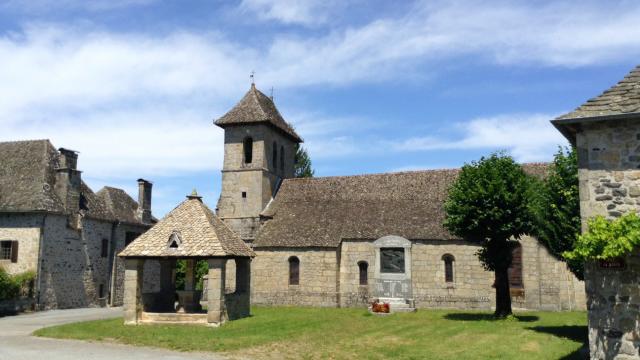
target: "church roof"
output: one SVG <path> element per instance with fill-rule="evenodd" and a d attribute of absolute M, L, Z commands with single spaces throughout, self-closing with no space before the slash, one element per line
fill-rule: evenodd
<path fill-rule="evenodd" d="M 269 218 L 259 231 L 254 242 L 254 247 L 337 247 L 343 239 L 376 239 L 386 235 L 396 235 L 411 239 L 436 239 L 443 240 L 456 239 L 442 226 L 445 215 L 443 207 L 449 188 L 458 175 L 460 169 L 448 169 L 350 176 L 292 179 L 284 180 L 276 197 L 265 210 L 261 216 Z M 548 164 L 524 164 L 525 172 L 541 177 L 546 175 Z"/>
<path fill-rule="evenodd" d="M 575 134 L 577 130 L 574 124 L 589 121 L 596 121 L 635 118 L 640 118 L 640 65 L 637 66 L 615 85 L 598 96 L 590 99 L 573 111 L 557 118 L 551 122 L 573 143 L 575 140 Z"/>
<path fill-rule="evenodd" d="M 35 140 L 0 142 L 0 212 L 42 212 L 64 214 L 68 212 L 65 208 L 63 202 L 54 191 L 56 182 L 56 170 L 59 165 L 59 153 L 49 140 Z M 96 194 L 91 189 L 83 180 L 80 185 L 80 191 L 84 198 L 87 209 L 83 215 L 91 218 L 109 221 L 119 220 L 137 224 L 142 222 L 135 215 L 135 209 L 127 213 L 123 210 L 116 212 L 111 210 L 114 206 L 119 207 L 137 208 L 137 203 L 127 195 L 126 204 L 120 204 L 123 196 L 108 203 L 102 195 L 102 190 Z M 110 188 L 122 192 L 121 189 Z"/>
<path fill-rule="evenodd" d="M 282 131 L 297 142 L 303 142 L 301 138 L 295 131 L 290 124 L 287 123 L 280 114 L 271 98 L 268 97 L 257 89 L 253 83 L 250 89 L 240 101 L 228 112 L 216 121 L 215 124 L 223 128 L 231 125 L 261 123 L 267 123 Z"/>
<path fill-rule="evenodd" d="M 149 230 L 137 238 L 122 251 L 118 256 L 125 257 L 251 257 L 255 256 L 254 252 L 246 245 L 242 239 L 231 230 L 202 202 L 200 197 L 194 194 L 180 204 Z M 175 241 L 175 247 L 170 246 Z"/>

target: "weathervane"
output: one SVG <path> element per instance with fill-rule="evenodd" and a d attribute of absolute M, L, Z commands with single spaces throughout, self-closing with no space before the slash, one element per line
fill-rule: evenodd
<path fill-rule="evenodd" d="M 272 86 L 270 90 L 270 97 L 273 102 L 274 87 Z"/>
<path fill-rule="evenodd" d="M 254 80 L 255 71 L 252 70 L 250 74 L 251 84 L 254 85 L 255 85 L 255 80 L 254 82 L 255 78 Z"/>

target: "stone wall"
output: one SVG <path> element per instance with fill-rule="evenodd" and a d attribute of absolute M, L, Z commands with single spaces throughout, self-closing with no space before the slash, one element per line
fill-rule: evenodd
<path fill-rule="evenodd" d="M 19 241 L 17 263 L 12 263 L 11 260 L 0 260 L 0 267 L 4 268 L 9 274 L 16 274 L 28 271 L 36 271 L 37 268 L 40 244 L 42 221 L 43 215 L 23 214 L 0 214 L 0 241 Z"/>
<path fill-rule="evenodd" d="M 254 250 L 257 255 L 252 262 L 251 295 L 253 304 L 266 305 L 337 306 L 337 281 L 338 271 L 337 254 L 335 249 L 311 248 L 296 249 L 292 248 L 267 249 L 259 248 Z M 289 258 L 296 255 L 300 261 L 300 268 L 299 285 L 289 285 Z"/>
<path fill-rule="evenodd" d="M 122 306 L 123 302 L 124 284 L 124 271 L 125 273 L 124 259 L 117 256 L 124 248 L 127 233 L 136 233 L 141 234 L 148 230 L 146 226 L 121 223 L 116 226 L 112 243 L 116 248 L 109 254 L 112 258 L 111 263 L 114 264 L 114 268 L 111 283 L 111 298 L 110 304 L 113 306 Z M 148 271 L 152 274 L 159 274 L 159 267 L 157 264 L 155 269 Z M 149 278 L 150 275 L 147 275 L 147 283 L 154 283 Z"/>
<path fill-rule="evenodd" d="M 616 218 L 627 212 L 640 210 L 640 123 L 636 120 L 619 121 L 613 120 L 583 124 L 577 135 L 576 141 L 579 163 L 580 199 L 581 213 L 584 231 L 588 219 L 600 215 L 610 218 Z M 640 292 L 640 250 L 637 249 L 625 259 L 626 269 L 609 269 L 601 267 L 598 263 L 587 263 L 585 276 L 589 315 L 589 333 L 590 351 L 592 359 L 640 359 Z"/>
<path fill-rule="evenodd" d="M 344 240 L 338 250 L 276 249 L 265 250 L 256 249 L 257 256 L 253 263 L 253 302 L 260 304 L 287 304 L 348 307 L 363 306 L 371 300 L 375 268 L 375 253 L 373 241 L 355 240 Z M 411 260 L 413 296 L 418 308 L 490 309 L 495 303 L 494 277 L 492 272 L 485 271 L 475 254 L 479 246 L 463 241 L 413 240 L 411 251 Z M 524 295 L 513 299 L 515 308 L 549 310 L 553 311 L 585 309 L 584 283 L 578 280 L 568 269 L 564 263 L 556 259 L 534 238 L 524 237 L 521 242 L 523 249 L 523 273 Z M 300 260 L 300 286 L 288 286 L 288 257 L 296 255 Z M 446 253 L 454 256 L 454 283 L 445 282 L 443 257 Z M 359 264 L 360 260 L 368 263 L 368 286 L 359 285 Z M 336 258 L 339 264 L 336 269 Z"/>

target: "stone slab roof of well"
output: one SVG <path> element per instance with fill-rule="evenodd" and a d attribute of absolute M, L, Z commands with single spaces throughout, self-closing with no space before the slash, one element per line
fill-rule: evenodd
<path fill-rule="evenodd" d="M 59 165 L 59 153 L 49 140 L 35 140 L 0 142 L 0 212 L 8 213 L 17 212 L 42 212 L 62 214 L 68 214 L 63 202 L 57 195 L 54 190 L 56 182 L 56 170 Z M 125 214 L 124 211 L 114 212 L 111 207 L 132 207 L 131 202 L 138 206 L 131 198 L 123 204 L 119 203 L 120 199 L 108 203 L 100 192 L 94 193 L 86 183 L 82 180 L 80 190 L 86 200 L 88 210 L 84 211 L 84 216 L 107 221 L 122 220 L 126 219 L 133 223 L 140 223 L 139 219 L 130 217 L 135 215 L 135 211 Z"/>
<path fill-rule="evenodd" d="M 365 175 L 296 179 L 285 179 L 275 198 L 264 211 L 262 215 L 268 219 L 258 232 L 253 247 L 337 247 L 343 239 L 375 239 L 388 235 L 396 235 L 411 239 L 434 239 L 443 240 L 456 239 L 442 226 L 445 215 L 443 206 L 450 186 L 457 177 L 460 169 L 446 169 Z M 540 177 L 545 176 L 549 164 L 524 164 L 525 172 Z"/>
<path fill-rule="evenodd" d="M 124 257 L 228 257 L 251 257 L 255 256 L 254 252 L 248 247 L 240 237 L 231 230 L 203 203 L 199 197 L 191 196 L 175 208 L 149 230 L 137 238 L 118 255 Z M 173 233 L 177 234 L 180 240 L 180 245 L 176 248 L 169 247 Z"/>
<path fill-rule="evenodd" d="M 573 111 L 557 118 L 557 120 L 586 118 L 637 113 L 640 115 L 640 64 L 630 72 L 619 82 L 598 96 L 590 99 Z"/>
<path fill-rule="evenodd" d="M 286 122 L 277 109 L 272 99 L 268 97 L 260 91 L 252 84 L 251 88 L 237 104 L 233 108 L 220 118 L 215 121 L 215 124 L 221 127 L 232 125 L 259 123 L 267 123 L 277 128 L 298 142 L 303 142 L 302 138 L 298 135 L 290 124 Z"/>

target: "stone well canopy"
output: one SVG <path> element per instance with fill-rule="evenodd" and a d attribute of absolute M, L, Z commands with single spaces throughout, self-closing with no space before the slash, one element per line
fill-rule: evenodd
<path fill-rule="evenodd" d="M 118 255 L 127 258 L 201 258 L 224 257 L 254 257 L 255 253 L 244 243 L 242 239 L 231 230 L 202 202 L 201 198 L 194 193 L 167 215 L 151 229 L 136 239 Z"/>

